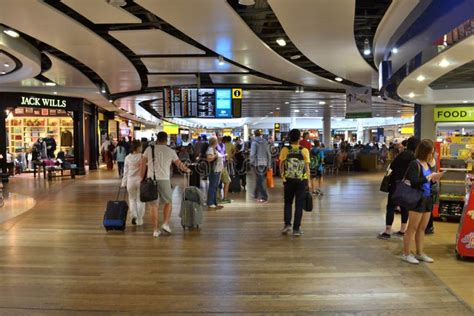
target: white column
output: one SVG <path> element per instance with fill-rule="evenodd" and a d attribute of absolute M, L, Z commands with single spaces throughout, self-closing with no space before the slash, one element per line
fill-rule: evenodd
<path fill-rule="evenodd" d="M 429 139 L 434 141 L 436 138 L 436 124 L 433 122 L 434 118 L 434 110 L 435 106 L 433 105 L 421 105 L 421 131 L 420 135 L 421 139 Z"/>
<path fill-rule="evenodd" d="M 247 124 L 244 124 L 243 129 L 243 141 L 248 141 L 249 139 L 249 129 Z"/>
<path fill-rule="evenodd" d="M 296 117 L 292 117 L 291 120 L 290 126 L 290 130 L 293 129 L 297 128 Z"/>
<path fill-rule="evenodd" d="M 325 108 L 324 112 L 323 121 L 323 142 L 326 148 L 332 148 L 331 131 L 331 109 L 329 108 Z"/>
<path fill-rule="evenodd" d="M 362 121 L 361 119 L 357 119 L 357 142 L 360 141 L 364 144 L 365 140 L 364 139 L 364 131 Z"/>

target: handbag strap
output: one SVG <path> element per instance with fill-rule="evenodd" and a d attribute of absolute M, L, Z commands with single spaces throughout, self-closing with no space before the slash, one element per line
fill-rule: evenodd
<path fill-rule="evenodd" d="M 407 168 L 404 175 L 402 182 L 406 181 L 407 180 L 406 177 L 407 173 L 409 168 Z M 420 173 L 420 164 L 418 160 L 415 160 L 417 164 L 418 172 L 419 175 Z"/>
<path fill-rule="evenodd" d="M 155 168 L 155 146 L 153 145 L 151 146 L 150 146 L 152 154 L 152 168 L 153 176 L 153 180 L 156 181 Z"/>

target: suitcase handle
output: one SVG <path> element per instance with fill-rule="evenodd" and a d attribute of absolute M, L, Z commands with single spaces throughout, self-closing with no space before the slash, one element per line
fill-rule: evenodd
<path fill-rule="evenodd" d="M 122 190 L 123 189 L 124 194 L 123 196 L 125 201 L 127 191 L 125 187 L 123 188 L 120 185 L 119 188 L 120 189 L 118 189 L 116 201 L 119 201 L 120 195 L 120 194 Z"/>

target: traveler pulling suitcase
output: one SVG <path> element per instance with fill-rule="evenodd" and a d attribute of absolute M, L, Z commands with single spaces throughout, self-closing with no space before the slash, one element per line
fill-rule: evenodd
<path fill-rule="evenodd" d="M 119 188 L 116 200 L 107 202 L 107 207 L 104 215 L 103 224 L 106 231 L 115 230 L 124 231 L 126 227 L 126 223 L 128 210 L 128 206 L 126 200 L 119 200 L 121 191 L 123 189 Z M 124 190 L 124 199 L 126 194 L 125 188 Z"/>
<path fill-rule="evenodd" d="M 185 184 L 183 192 L 183 200 L 181 206 L 180 214 L 181 220 L 181 224 L 184 230 L 187 228 L 189 229 L 198 228 L 198 230 L 202 223 L 203 213 L 203 197 L 202 193 L 200 189 L 194 186 L 188 186 L 189 181 L 185 174 Z"/>

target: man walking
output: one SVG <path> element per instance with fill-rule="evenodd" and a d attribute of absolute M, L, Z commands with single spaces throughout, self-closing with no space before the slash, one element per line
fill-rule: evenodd
<path fill-rule="evenodd" d="M 152 218 L 154 229 L 153 236 L 158 237 L 163 232 L 167 234 L 171 234 L 169 223 L 171 215 L 172 205 L 172 194 L 170 168 L 172 163 L 173 163 L 181 170 L 189 174 L 190 170 L 184 163 L 182 163 L 179 159 L 175 151 L 167 146 L 168 136 L 166 132 L 159 132 L 157 136 L 157 141 L 154 146 L 150 146 L 145 150 L 142 169 L 142 176 L 144 176 L 145 164 L 147 167 L 147 177 L 152 179 L 156 178 L 158 189 L 158 200 L 150 202 L 150 207 L 152 214 Z M 159 203 L 164 203 L 163 216 L 163 223 L 160 230 L 158 230 L 158 213 Z M 153 156 L 152 150 L 155 152 Z"/>
<path fill-rule="evenodd" d="M 250 160 L 250 164 L 254 167 L 256 178 L 256 185 L 254 193 L 254 197 L 258 202 L 263 203 L 268 203 L 268 197 L 264 183 L 266 178 L 266 174 L 267 170 L 271 168 L 271 155 L 269 145 L 267 141 L 261 136 L 261 133 L 258 129 L 255 133 L 255 139 L 251 145 Z"/>
<path fill-rule="evenodd" d="M 280 154 L 280 166 L 281 174 L 284 184 L 284 227 L 281 233 L 286 235 L 291 230 L 292 208 L 295 199 L 295 210 L 293 226 L 293 236 L 300 236 L 302 233 L 300 229 L 305 195 L 308 186 L 311 191 L 311 184 L 309 180 L 310 168 L 310 155 L 307 149 L 299 145 L 300 133 L 299 129 L 292 129 L 289 134 L 290 146 L 283 148 Z"/>

